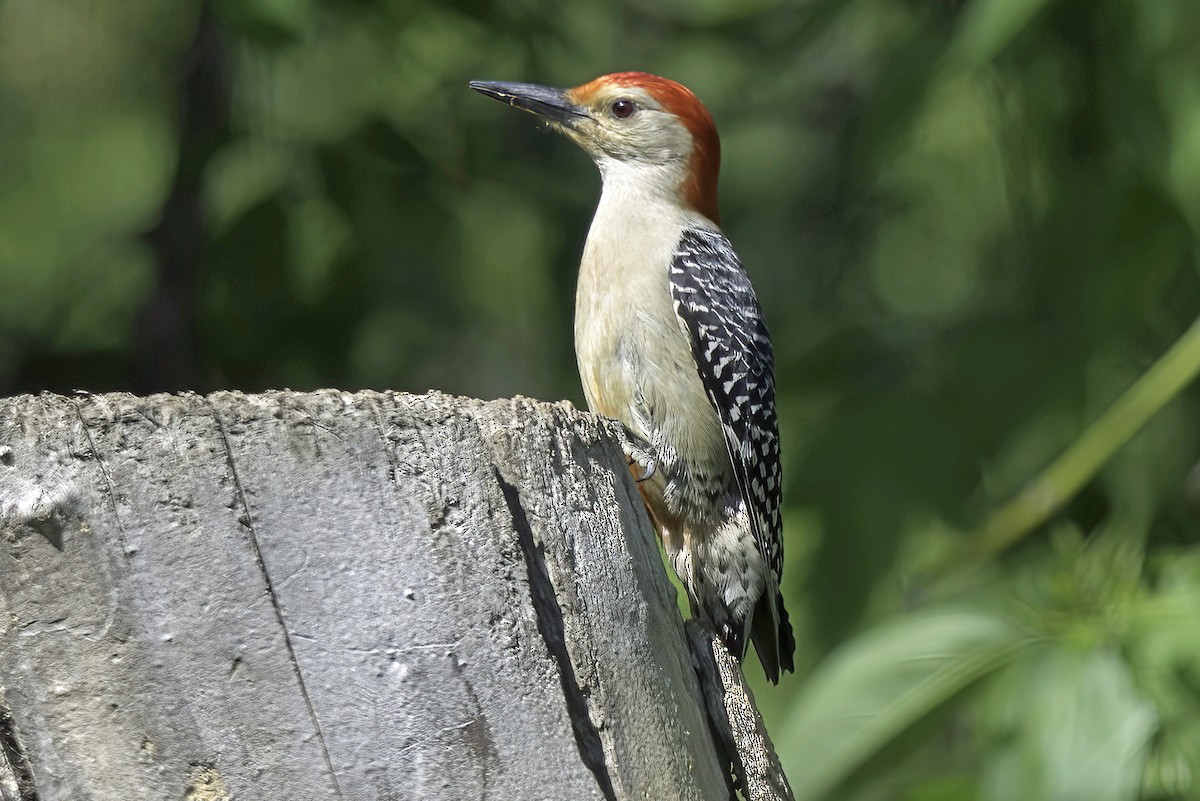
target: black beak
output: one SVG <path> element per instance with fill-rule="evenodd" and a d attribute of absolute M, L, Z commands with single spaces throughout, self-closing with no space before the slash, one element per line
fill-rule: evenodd
<path fill-rule="evenodd" d="M 547 120 L 566 126 L 573 126 L 588 116 L 586 109 L 571 101 L 561 89 L 533 84 L 480 81 L 471 81 L 468 86 L 476 91 Z"/>

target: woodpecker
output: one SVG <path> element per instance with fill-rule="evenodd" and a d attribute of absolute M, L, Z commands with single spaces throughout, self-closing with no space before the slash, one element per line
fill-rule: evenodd
<path fill-rule="evenodd" d="M 590 410 L 623 423 L 625 449 L 641 493 L 675 571 L 687 591 L 693 616 L 707 621 L 739 660 L 752 640 L 767 677 L 777 684 L 781 670 L 793 670 L 794 639 L 779 586 L 783 561 L 780 446 L 776 416 L 772 348 L 759 303 L 741 262 L 720 227 L 717 206 L 720 141 L 711 114 L 689 89 L 671 80 L 638 71 L 610 74 L 566 90 L 533 84 L 472 81 L 470 88 L 535 115 L 579 144 L 594 159 L 602 178 L 602 192 L 586 241 L 578 277 L 574 331 L 579 374 Z"/>

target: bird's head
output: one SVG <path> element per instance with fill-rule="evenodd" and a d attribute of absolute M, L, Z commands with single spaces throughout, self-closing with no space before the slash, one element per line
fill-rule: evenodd
<path fill-rule="evenodd" d="M 596 162 L 607 179 L 613 170 L 671 188 L 687 206 L 717 222 L 716 201 L 720 154 L 719 139 L 710 113 L 691 91 L 675 81 L 642 72 L 622 72 L 603 76 L 590 82 L 566 90 L 532 84 L 472 81 L 470 88 L 535 115 L 575 140 Z"/>

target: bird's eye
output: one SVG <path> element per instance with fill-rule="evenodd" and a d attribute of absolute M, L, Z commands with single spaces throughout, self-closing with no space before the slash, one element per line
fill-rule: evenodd
<path fill-rule="evenodd" d="M 614 101 L 611 106 L 611 113 L 616 117 L 620 119 L 627 119 L 634 114 L 636 107 L 633 101 L 625 98 L 621 98 Z"/>

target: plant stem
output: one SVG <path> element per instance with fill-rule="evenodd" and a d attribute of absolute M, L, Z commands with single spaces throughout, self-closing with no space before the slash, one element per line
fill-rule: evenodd
<path fill-rule="evenodd" d="M 1161 358 L 1072 444 L 1013 498 L 994 513 L 971 539 L 968 551 L 970 561 L 982 559 L 1006 549 L 1037 528 L 1093 478 L 1118 449 L 1128 442 L 1150 419 L 1200 374 L 1200 319 L 1197 319 Z"/>

